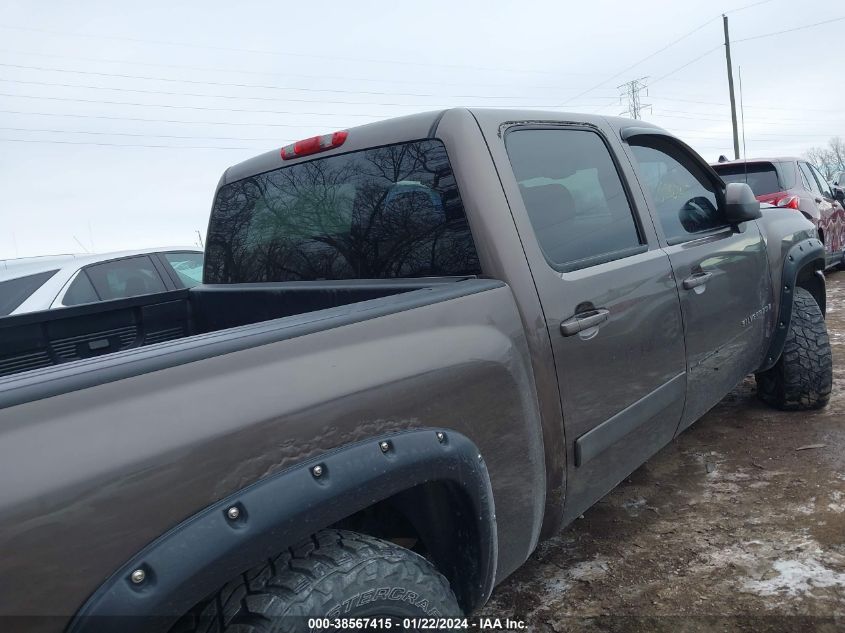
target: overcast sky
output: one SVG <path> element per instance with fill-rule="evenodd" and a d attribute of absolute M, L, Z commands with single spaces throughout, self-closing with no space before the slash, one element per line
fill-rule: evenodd
<path fill-rule="evenodd" d="M 172 1 L 117 2 L 0 1 L 0 258 L 46 254 L 194 244 L 205 230 L 214 187 L 225 167 L 296 139 L 393 116 L 451 106 L 509 106 L 621 114 L 618 84 L 644 76 L 649 85 L 644 118 L 680 135 L 710 161 L 732 152 L 721 12 L 729 11 L 735 82 L 742 67 L 747 156 L 799 154 L 835 135 L 845 136 L 845 55 L 845 7 L 830 0 L 717 0 L 713 2 L 655 1 L 521 2 L 438 0 L 326 2 Z M 819 23 L 813 27 L 766 37 L 759 36 Z"/>

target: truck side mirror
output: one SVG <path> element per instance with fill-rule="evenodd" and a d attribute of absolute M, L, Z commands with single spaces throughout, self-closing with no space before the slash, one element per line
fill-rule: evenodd
<path fill-rule="evenodd" d="M 845 192 L 842 188 L 836 187 L 833 192 L 834 196 L 835 199 L 841 203 L 845 203 Z"/>
<path fill-rule="evenodd" d="M 756 219 L 761 218 L 760 203 L 756 198 L 751 188 L 746 183 L 728 183 L 726 187 L 725 198 L 725 217 L 728 223 L 733 224 L 737 224 Z"/>

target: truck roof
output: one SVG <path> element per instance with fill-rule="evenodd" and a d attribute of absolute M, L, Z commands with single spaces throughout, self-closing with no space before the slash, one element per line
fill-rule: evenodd
<path fill-rule="evenodd" d="M 765 162 L 775 163 L 788 162 L 796 162 L 802 159 L 795 157 L 783 156 L 781 157 L 763 157 L 748 159 L 743 159 L 731 160 L 720 162 L 714 162 L 710 164 L 715 167 L 726 165 L 741 165 L 746 163 L 751 164 Z"/>
<path fill-rule="evenodd" d="M 72 265 L 74 271 L 82 267 L 93 263 L 137 255 L 161 252 L 180 251 L 203 252 L 195 246 L 169 246 L 171 247 L 144 248 L 92 254 L 93 253 L 78 253 L 27 257 L 8 259 L 0 259 L 0 280 L 14 278 L 49 270 L 60 269 L 66 266 Z"/>
<path fill-rule="evenodd" d="M 470 112 L 482 126 L 509 121 L 554 121 L 590 124 L 600 122 L 609 124 L 616 130 L 634 125 L 644 128 L 663 129 L 650 123 L 638 120 L 592 114 L 537 110 L 482 108 L 453 108 L 396 117 L 348 128 L 349 135 L 341 148 L 321 152 L 320 157 L 416 139 L 430 138 L 435 135 L 438 124 L 445 113 L 451 110 L 465 110 Z M 222 185 L 302 161 L 313 160 L 313 156 L 282 161 L 280 149 L 274 149 L 232 166 L 225 171 L 217 187 Z"/>

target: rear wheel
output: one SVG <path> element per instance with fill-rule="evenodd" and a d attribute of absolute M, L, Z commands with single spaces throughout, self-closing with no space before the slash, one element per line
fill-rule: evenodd
<path fill-rule="evenodd" d="M 777 363 L 767 371 L 756 374 L 758 395 L 766 403 L 783 410 L 805 410 L 823 408 L 829 401 L 832 385 L 832 358 L 830 344 L 822 312 L 810 292 L 802 288 L 795 288 L 792 316 L 783 351 Z"/>
<path fill-rule="evenodd" d="M 447 580 L 424 558 L 411 551 L 380 539 L 342 530 L 325 530 L 226 584 L 215 595 L 198 605 L 175 625 L 170 633 L 281 633 L 309 631 L 308 618 L 329 618 L 328 627 L 314 627 L 322 631 L 333 628 L 331 620 L 335 618 L 389 618 L 393 620 L 392 630 L 402 630 L 402 619 L 461 615 L 460 608 Z"/>

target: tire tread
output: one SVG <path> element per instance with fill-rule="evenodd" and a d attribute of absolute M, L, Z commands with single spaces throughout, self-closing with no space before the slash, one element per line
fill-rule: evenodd
<path fill-rule="evenodd" d="M 832 386 L 832 356 L 830 343 L 823 315 L 813 296 L 806 289 L 797 287 L 794 294 L 792 315 L 783 351 L 777 363 L 767 371 L 756 374 L 758 395 L 765 403 L 782 410 L 810 410 L 822 408 L 829 402 Z"/>
<path fill-rule="evenodd" d="M 400 583 L 442 598 L 443 607 L 457 609 L 457 601 L 447 580 L 424 558 L 402 547 L 373 537 L 344 530 L 323 530 L 225 584 L 216 594 L 198 605 L 176 623 L 170 633 L 292 633 L 295 629 L 292 621 L 281 616 L 324 616 L 338 601 L 337 596 L 350 587 L 360 587 L 378 580 L 396 579 Z"/>

